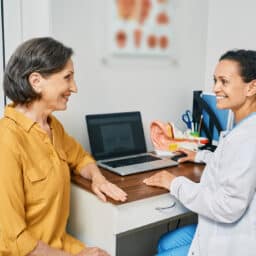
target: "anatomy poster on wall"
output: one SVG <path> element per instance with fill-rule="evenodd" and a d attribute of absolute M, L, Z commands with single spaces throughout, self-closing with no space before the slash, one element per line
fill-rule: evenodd
<path fill-rule="evenodd" d="M 111 53 L 120 55 L 153 56 L 169 56 L 172 49 L 173 30 L 172 25 L 173 12 L 172 0 L 111 0 L 112 2 L 111 10 L 110 43 Z"/>

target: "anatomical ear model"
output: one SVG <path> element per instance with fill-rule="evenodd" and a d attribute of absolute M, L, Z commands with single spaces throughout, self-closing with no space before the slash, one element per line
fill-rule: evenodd
<path fill-rule="evenodd" d="M 159 121 L 153 121 L 151 124 L 150 129 L 150 133 L 152 142 L 155 149 L 162 150 L 169 150 L 169 146 L 174 137 L 173 133 L 173 129 L 172 125 L 168 123 L 164 123 Z"/>
<path fill-rule="evenodd" d="M 164 123 L 160 121 L 157 120 L 152 122 L 150 128 L 150 132 L 151 140 L 155 149 L 155 150 L 166 151 L 174 151 L 178 149 L 179 147 L 183 147 L 188 149 L 195 150 L 197 149 L 199 145 L 207 143 L 207 139 L 203 138 L 196 138 L 188 134 L 185 134 L 180 131 L 171 123 Z"/>

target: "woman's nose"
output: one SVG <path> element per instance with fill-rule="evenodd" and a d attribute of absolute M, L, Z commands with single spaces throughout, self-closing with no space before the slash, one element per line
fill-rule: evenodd
<path fill-rule="evenodd" d="M 73 81 L 70 86 L 70 91 L 74 93 L 77 93 L 78 89 L 77 91 L 77 86 L 75 81 Z"/>
<path fill-rule="evenodd" d="M 213 92 L 217 92 L 220 91 L 221 87 L 220 84 L 221 83 L 215 82 L 213 86 Z"/>

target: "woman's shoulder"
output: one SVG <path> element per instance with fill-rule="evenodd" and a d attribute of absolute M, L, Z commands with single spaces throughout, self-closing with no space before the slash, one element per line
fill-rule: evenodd
<path fill-rule="evenodd" d="M 11 119 L 4 117 L 0 119 L 0 135 L 4 135 L 7 133 L 13 133 L 11 132 L 17 129 L 17 125 L 15 121 Z M 1 137 L 3 136 L 0 136 Z"/>
<path fill-rule="evenodd" d="M 238 146 L 245 145 L 255 145 L 256 141 L 256 116 L 254 117 L 244 121 L 233 128 L 227 135 L 226 142 L 228 142 L 230 145 L 231 146 L 235 144 L 240 145 Z"/>
<path fill-rule="evenodd" d="M 18 143 L 19 139 L 22 135 L 21 136 L 22 131 L 20 129 L 13 120 L 11 120 L 7 118 L 1 118 L 0 121 L 0 144 L 13 145 L 15 146 Z"/>

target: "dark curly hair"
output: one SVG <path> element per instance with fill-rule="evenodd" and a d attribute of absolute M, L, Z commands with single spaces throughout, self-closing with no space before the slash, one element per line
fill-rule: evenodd
<path fill-rule="evenodd" d="M 224 60 L 229 60 L 237 62 L 239 65 L 240 70 L 240 74 L 244 82 L 248 83 L 249 82 L 255 79 L 256 79 L 256 51 L 251 50 L 247 50 L 239 49 L 237 50 L 232 50 L 227 52 L 220 57 L 219 61 Z"/>
<path fill-rule="evenodd" d="M 15 51 L 8 62 L 4 75 L 3 86 L 5 95 L 15 103 L 18 104 L 26 104 L 41 98 L 41 94 L 35 92 L 30 84 L 28 79 L 30 74 L 34 72 L 38 72 L 45 77 L 58 72 L 63 69 L 67 62 L 73 54 L 73 50 L 70 48 L 65 46 L 60 42 L 52 38 L 48 37 L 40 37 L 31 39 L 21 44 Z"/>

